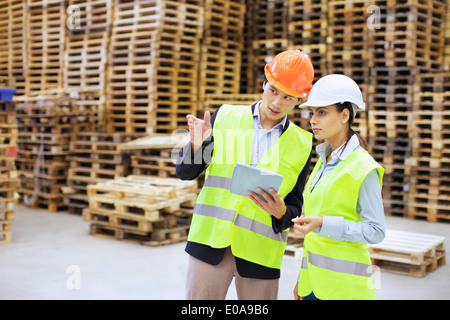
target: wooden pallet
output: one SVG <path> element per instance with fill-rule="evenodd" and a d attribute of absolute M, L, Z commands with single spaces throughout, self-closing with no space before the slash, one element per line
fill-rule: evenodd
<path fill-rule="evenodd" d="M 245 21 L 246 6 L 243 2 L 239 3 L 239 1 L 223 1 L 206 0 L 204 6 L 204 36 L 209 37 L 220 37 L 230 41 L 242 43 L 244 25 Z"/>
<path fill-rule="evenodd" d="M 171 228 L 159 229 L 155 230 L 152 232 L 141 231 L 131 228 L 132 227 L 123 228 L 106 224 L 96 223 L 92 223 L 90 226 L 90 234 L 101 237 L 144 245 L 147 246 L 158 246 L 176 243 L 187 240 L 189 226 L 179 226 Z"/>
<path fill-rule="evenodd" d="M 89 133 L 81 133 L 77 134 L 76 138 L 72 139 L 70 145 L 70 153 L 89 153 L 110 154 L 114 155 L 117 154 L 121 154 L 120 144 L 124 142 L 125 136 L 118 134 L 113 135 L 104 133 L 95 133 L 91 132 Z"/>
<path fill-rule="evenodd" d="M 75 36 L 67 37 L 65 54 L 64 59 L 64 87 L 79 90 L 104 90 L 106 85 L 106 68 L 108 43 L 107 38 L 108 33 L 99 33 L 101 34 Z"/>
<path fill-rule="evenodd" d="M 252 32 L 255 36 L 255 40 L 272 39 L 287 39 L 288 33 L 289 9 L 288 4 L 289 6 L 288 0 L 278 0 L 274 1 L 255 1 L 252 8 L 255 14 L 254 17 L 254 23 Z"/>
<path fill-rule="evenodd" d="M 15 102 L 0 102 L 0 187 L 0 243 L 12 242 L 12 222 L 14 219 L 14 212 L 15 194 L 19 182 L 17 178 L 16 162 L 17 156 L 16 152 L 18 132 L 15 122 Z"/>
<path fill-rule="evenodd" d="M 241 61 L 241 50 L 222 48 L 215 46 L 202 46 L 202 51 L 200 59 L 199 90 L 199 100 L 202 102 L 207 94 L 239 94 Z"/>
<path fill-rule="evenodd" d="M 369 244 L 368 246 L 372 263 L 380 267 L 382 271 L 397 273 L 417 277 L 424 277 L 427 273 L 436 270 L 439 265 L 445 265 L 445 237 L 419 233 L 392 230 L 388 229 L 384 240 L 379 244 Z"/>
<path fill-rule="evenodd" d="M 197 188 L 197 183 L 194 181 L 183 181 L 173 178 L 165 178 L 146 176 L 129 175 L 131 176 L 124 177 L 93 185 L 88 187 L 88 195 L 93 197 L 97 196 L 102 197 L 106 197 L 110 199 L 121 200 L 129 200 L 138 203 L 149 204 L 156 203 L 161 200 L 176 200 L 178 196 L 189 195 L 196 192 Z"/>
<path fill-rule="evenodd" d="M 328 1 L 322 0 L 316 1 L 318 0 L 289 0 L 289 18 L 291 21 L 310 20 L 314 20 L 323 19 L 328 17 Z"/>
<path fill-rule="evenodd" d="M 93 185 L 88 185 L 88 194 L 89 208 L 83 209 L 83 219 L 91 222 L 91 233 L 109 236 L 116 239 L 129 240 L 147 245 L 159 245 L 181 241 L 186 239 L 189 223 L 180 223 L 190 218 L 197 196 L 197 181 L 181 181 L 176 178 L 163 178 L 147 176 L 132 175 L 127 177 L 120 178 Z"/>
<path fill-rule="evenodd" d="M 303 254 L 303 249 L 304 235 L 292 227 L 291 227 L 288 234 L 287 244 L 285 250 L 285 255 L 293 256 L 296 258 L 301 258 Z"/>
<path fill-rule="evenodd" d="M 149 175 L 163 177 L 176 177 L 175 165 L 171 157 L 166 157 L 146 155 L 137 155 L 131 157 L 131 163 L 132 173 L 136 175 Z"/>

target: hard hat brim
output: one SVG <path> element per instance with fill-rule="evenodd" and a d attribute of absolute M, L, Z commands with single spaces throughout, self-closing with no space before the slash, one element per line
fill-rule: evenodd
<path fill-rule="evenodd" d="M 342 103 L 344 102 L 340 102 L 320 101 L 312 101 L 310 102 L 308 101 L 304 103 L 299 105 L 299 108 L 312 107 L 324 107 L 338 103 Z M 357 110 L 365 110 L 365 103 L 363 102 L 356 103 L 352 102 L 357 108 Z"/>
<path fill-rule="evenodd" d="M 268 82 L 269 82 L 276 88 L 291 96 L 298 98 L 302 98 L 303 97 L 307 95 L 300 95 L 298 92 L 291 89 L 287 87 L 279 82 L 275 80 L 271 74 L 270 70 L 267 68 L 266 67 L 265 74 Z"/>

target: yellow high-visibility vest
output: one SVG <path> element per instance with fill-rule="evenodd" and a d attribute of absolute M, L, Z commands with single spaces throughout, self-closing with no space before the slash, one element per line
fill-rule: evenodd
<path fill-rule="evenodd" d="M 347 299 L 358 300 L 375 299 L 372 267 L 367 244 L 347 241 L 336 241 L 320 235 L 314 232 L 310 232 L 305 236 L 302 263 L 299 277 L 298 290 L 299 296 L 306 296 L 313 292 L 316 297 L 323 300 L 330 299 L 342 300 Z M 357 222 L 362 221 L 356 210 L 361 184 L 372 169 L 378 169 L 381 186 L 384 170 L 364 149 L 355 149 L 346 159 L 341 161 L 337 166 L 317 183 L 312 191 L 310 191 L 312 182 L 322 165 L 323 160 L 319 159 L 305 187 L 304 196 L 304 210 L 305 216 L 342 216 L 347 220 Z"/>
<path fill-rule="evenodd" d="M 188 241 L 204 244 L 214 248 L 222 248 L 230 246 L 233 254 L 237 257 L 271 268 L 280 268 L 286 244 L 288 230 L 278 233 L 273 232 L 271 215 L 258 207 L 250 198 L 237 195 L 230 192 L 229 187 L 235 163 L 250 164 L 253 145 L 253 117 L 250 106 L 238 106 L 224 105 L 220 109 L 216 117 L 213 130 L 214 148 L 211 163 L 207 169 L 205 183 L 199 195 L 195 206 L 189 234 Z M 283 175 L 283 180 L 278 191 L 283 198 L 290 193 L 296 184 L 298 177 L 309 157 L 312 146 L 312 134 L 301 129 L 293 123 L 289 123 L 289 127 L 261 159 L 256 167 Z"/>

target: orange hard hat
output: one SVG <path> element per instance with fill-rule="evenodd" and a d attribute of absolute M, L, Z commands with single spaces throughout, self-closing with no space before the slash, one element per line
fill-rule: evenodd
<path fill-rule="evenodd" d="M 312 82 L 314 78 L 314 68 L 308 55 L 301 51 L 296 49 L 297 50 L 290 50 L 282 52 L 275 56 L 273 60 L 267 63 L 265 67 L 265 74 L 268 81 L 275 87 L 290 95 L 297 97 L 303 97 L 307 96 L 312 87 Z"/>

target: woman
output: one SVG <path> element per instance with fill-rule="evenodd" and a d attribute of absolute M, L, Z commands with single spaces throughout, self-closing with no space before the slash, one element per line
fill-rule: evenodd
<path fill-rule="evenodd" d="M 319 79 L 313 87 L 308 97 L 308 101 L 299 107 L 309 107 L 312 112 L 311 125 L 316 139 L 326 141 L 315 148 L 320 157 L 306 184 L 304 194 L 304 216 L 292 220 L 296 229 L 305 234 L 303 258 L 298 282 L 294 291 L 294 298 L 301 299 L 375 299 L 371 262 L 366 243 L 380 243 L 385 237 L 385 225 L 384 212 L 381 194 L 381 188 L 384 169 L 367 153 L 367 143 L 351 127 L 358 108 L 364 111 L 365 107 L 359 87 L 350 77 L 334 74 Z"/>

